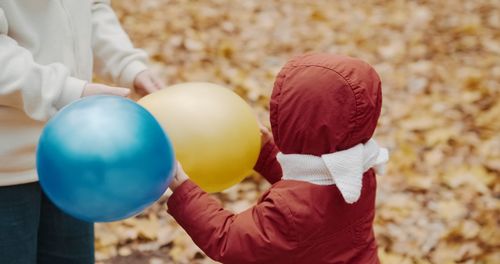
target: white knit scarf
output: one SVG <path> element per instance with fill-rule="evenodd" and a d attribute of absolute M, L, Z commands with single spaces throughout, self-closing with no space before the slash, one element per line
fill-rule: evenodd
<path fill-rule="evenodd" d="M 361 193 L 363 173 L 373 167 L 380 173 L 384 173 L 385 165 L 389 158 L 388 149 L 379 147 L 375 140 L 371 139 L 364 144 L 359 144 L 349 149 L 329 154 L 325 154 L 320 157 L 312 155 L 292 154 L 286 154 L 278 153 L 277 158 L 282 168 L 284 180 L 295 180 L 304 181 L 319 185 L 329 185 L 336 184 L 346 202 L 350 204 L 356 202 L 359 198 Z"/>

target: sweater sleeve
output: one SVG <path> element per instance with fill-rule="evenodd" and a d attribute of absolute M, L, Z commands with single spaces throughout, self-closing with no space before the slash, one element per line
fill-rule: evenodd
<path fill-rule="evenodd" d="M 265 144 L 262 148 L 257 162 L 255 166 L 254 165 L 254 170 L 261 174 L 265 178 L 272 184 L 280 180 L 282 176 L 282 170 L 280 165 L 276 158 L 279 151 L 274 142 L 271 140 Z"/>
<path fill-rule="evenodd" d="M 218 201 L 203 191 L 192 181 L 188 180 L 177 188 L 168 201 L 168 211 L 186 231 L 197 245 L 211 258 L 222 263 L 272 263 L 277 257 L 285 255 L 296 246 L 292 232 L 292 216 L 288 207 L 284 205 L 280 196 L 272 195 L 264 196 L 257 205 L 239 214 L 235 214 L 223 209 Z"/>
<path fill-rule="evenodd" d="M 70 71 L 62 63 L 54 63 L 43 65 L 36 63 L 30 51 L 19 45 L 15 40 L 8 36 L 8 22 L 2 9 L 0 7 L 0 64 L 2 67 L 0 70 L 0 106 L 7 106 L 22 109 L 27 115 L 36 120 L 46 120 L 56 113 L 58 109 L 81 97 L 86 81 L 75 78 L 70 76 Z"/>
<path fill-rule="evenodd" d="M 101 76 L 110 80 L 123 87 L 133 88 L 133 82 L 138 73 L 146 69 L 147 54 L 142 50 L 134 48 L 128 36 L 120 25 L 119 21 L 111 7 L 109 0 L 93 0 L 92 9 L 92 45 L 95 62 L 95 72 Z"/>

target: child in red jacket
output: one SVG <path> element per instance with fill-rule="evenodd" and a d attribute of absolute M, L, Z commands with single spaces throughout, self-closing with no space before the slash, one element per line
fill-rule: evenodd
<path fill-rule="evenodd" d="M 212 259 L 225 263 L 313 263 L 379 263 L 373 229 L 376 183 L 374 168 L 388 161 L 387 150 L 380 148 L 372 138 L 381 109 L 381 81 L 373 68 L 360 60 L 348 57 L 324 54 L 309 54 L 294 58 L 285 65 L 277 77 L 271 98 L 270 119 L 274 138 L 265 142 L 255 169 L 274 185 L 263 194 L 255 206 L 239 214 L 235 214 L 223 209 L 218 201 L 206 193 L 188 179 L 180 166 L 171 187 L 174 192 L 168 201 L 168 211 L 187 232 L 198 246 Z"/>

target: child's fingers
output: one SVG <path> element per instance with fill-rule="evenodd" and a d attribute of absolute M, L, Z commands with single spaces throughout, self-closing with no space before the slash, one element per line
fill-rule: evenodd
<path fill-rule="evenodd" d="M 188 177 L 185 172 L 180 162 L 178 161 L 177 160 L 176 175 L 177 179 L 182 181 L 188 178 Z"/>
<path fill-rule="evenodd" d="M 272 135 L 268 128 L 263 125 L 260 123 L 259 122 L 261 137 L 261 147 L 262 147 L 266 144 L 272 139 Z"/>
<path fill-rule="evenodd" d="M 177 160 L 174 177 L 172 181 L 169 186 L 172 190 L 173 191 L 178 187 L 185 181 L 188 179 L 188 178 L 183 169 L 181 164 Z"/>
<path fill-rule="evenodd" d="M 259 126 L 261 133 L 265 134 L 269 134 L 270 132 L 268 128 L 261 123 L 259 121 Z"/>
<path fill-rule="evenodd" d="M 182 169 L 181 165 L 178 160 L 176 163 L 176 165 L 174 169 L 174 174 L 173 174 L 176 178 L 177 176 L 180 168 L 181 171 Z"/>

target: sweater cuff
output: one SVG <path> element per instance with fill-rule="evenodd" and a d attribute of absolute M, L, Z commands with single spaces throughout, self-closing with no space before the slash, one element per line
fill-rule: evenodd
<path fill-rule="evenodd" d="M 82 80 L 72 77 L 67 77 L 66 81 L 59 97 L 54 104 L 54 106 L 58 109 L 59 109 L 80 98 L 83 92 L 84 88 L 87 83 L 86 81 Z"/>
<path fill-rule="evenodd" d="M 141 72 L 147 69 L 147 65 L 142 62 L 137 60 L 133 60 L 135 61 L 130 62 L 121 73 L 120 76 L 119 81 L 119 85 L 126 88 L 134 88 L 134 81 L 137 75 Z"/>
<path fill-rule="evenodd" d="M 191 192 L 197 189 L 201 190 L 194 182 L 189 179 L 185 181 L 173 192 L 173 193 L 169 198 L 167 202 L 168 211 L 171 215 L 179 205 L 182 209 L 182 203 Z"/>

